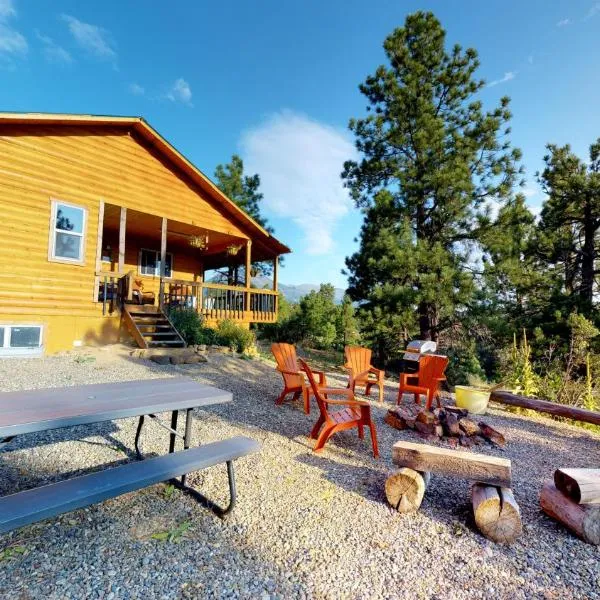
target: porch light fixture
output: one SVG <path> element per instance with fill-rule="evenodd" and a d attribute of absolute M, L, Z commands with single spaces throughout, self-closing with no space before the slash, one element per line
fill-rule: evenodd
<path fill-rule="evenodd" d="M 195 235 L 189 237 L 189 245 L 200 250 L 205 250 L 208 245 L 208 235 Z"/>
<path fill-rule="evenodd" d="M 236 256 L 242 247 L 242 245 L 237 245 L 233 244 L 226 247 L 226 251 L 227 255 L 232 256 Z"/>

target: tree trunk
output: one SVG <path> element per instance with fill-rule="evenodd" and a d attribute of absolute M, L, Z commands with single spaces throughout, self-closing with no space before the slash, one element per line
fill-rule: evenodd
<path fill-rule="evenodd" d="M 580 295 L 584 314 L 588 317 L 592 309 L 595 262 L 595 243 L 596 229 L 589 194 L 586 196 L 584 210 L 584 222 L 583 226 L 584 234 L 584 241 L 582 250 L 581 273 L 581 282 Z"/>
<path fill-rule="evenodd" d="M 438 334 L 436 312 L 435 304 L 424 302 L 419 303 L 418 309 L 419 317 L 420 339 L 425 340 L 430 340 L 436 342 L 438 341 Z"/>

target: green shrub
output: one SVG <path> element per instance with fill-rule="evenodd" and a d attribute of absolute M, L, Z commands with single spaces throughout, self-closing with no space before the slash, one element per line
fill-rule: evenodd
<path fill-rule="evenodd" d="M 202 318 L 193 308 L 186 308 L 182 309 L 175 309 L 170 311 L 168 316 L 174 326 L 188 345 L 193 345 L 207 343 L 202 340 L 203 322 Z"/>
<path fill-rule="evenodd" d="M 232 350 L 239 352 L 244 352 L 254 344 L 255 340 L 253 332 L 238 325 L 234 321 L 226 319 L 220 322 L 216 330 L 216 335 L 218 338 L 220 346 L 221 345 L 229 346 Z"/>

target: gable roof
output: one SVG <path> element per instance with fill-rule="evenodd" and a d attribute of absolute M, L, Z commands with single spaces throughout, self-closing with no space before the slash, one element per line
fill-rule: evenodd
<path fill-rule="evenodd" d="M 163 137 L 142 117 L 111 116 L 95 115 L 48 113 L 0 113 L 0 124 L 24 124 L 31 125 L 40 124 L 78 126 L 76 125 L 121 126 L 135 131 L 144 141 L 179 168 L 234 220 L 251 233 L 251 237 L 257 239 L 263 245 L 268 247 L 275 254 L 283 254 L 291 252 L 290 248 L 283 244 L 223 193 L 210 179 Z"/>

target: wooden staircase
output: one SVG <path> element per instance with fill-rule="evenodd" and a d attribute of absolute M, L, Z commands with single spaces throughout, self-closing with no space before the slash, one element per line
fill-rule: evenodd
<path fill-rule="evenodd" d="M 186 343 L 171 322 L 165 313 L 161 309 L 151 305 L 141 305 L 124 303 L 123 307 L 122 318 L 128 330 L 139 346 L 140 348 L 181 347 L 185 347 Z"/>

